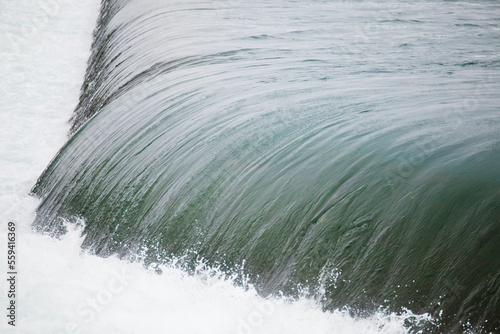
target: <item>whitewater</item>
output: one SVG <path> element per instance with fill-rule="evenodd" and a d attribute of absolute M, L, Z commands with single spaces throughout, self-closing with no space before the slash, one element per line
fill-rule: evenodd
<path fill-rule="evenodd" d="M 92 36 L 100 5 L 98 1 L 41 0 L 15 1 L 2 0 L 1 5 L 0 85 L 0 222 L 0 247 L 2 275 L 6 273 L 7 222 L 16 222 L 18 255 L 17 318 L 15 327 L 9 326 L 4 315 L 7 302 L 7 286 L 3 277 L 0 286 L 0 303 L 2 310 L 0 333 L 237 333 L 407 333 L 405 323 L 428 319 L 425 315 L 415 316 L 409 312 L 400 314 L 380 312 L 368 318 L 359 319 L 349 316 L 346 310 L 323 312 L 315 300 L 304 298 L 290 300 L 285 297 L 261 298 L 250 285 L 234 284 L 235 278 L 224 275 L 216 268 L 209 268 L 200 263 L 194 276 L 189 275 L 173 263 L 169 266 L 153 266 L 147 269 L 141 264 L 140 254 L 135 262 L 120 260 L 115 257 L 102 258 L 88 254 L 81 249 L 83 225 L 68 228 L 70 232 L 58 239 L 32 232 L 31 227 L 39 201 L 28 194 L 38 177 L 67 139 L 70 126 L 68 121 L 77 103 L 90 51 Z"/>

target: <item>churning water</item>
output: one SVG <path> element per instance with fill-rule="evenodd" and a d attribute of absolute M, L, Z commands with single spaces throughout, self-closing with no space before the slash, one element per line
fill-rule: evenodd
<path fill-rule="evenodd" d="M 4 51 L 2 93 L 3 121 L 2 186 L 4 221 L 18 220 L 23 229 L 20 235 L 19 332 L 144 333 L 316 333 L 496 332 L 500 326 L 500 5 L 493 1 L 467 2 L 438 2 L 220 1 L 103 0 L 85 79 L 83 69 L 97 3 L 73 4 L 56 0 L 58 10 L 48 14 L 38 38 L 20 38 L 18 17 L 38 9 L 8 2 L 2 18 L 2 30 L 9 33 L 11 49 Z M 74 107 L 69 138 L 31 190 L 40 202 L 25 195 L 63 142 L 68 120 Z M 76 95 L 83 80 L 79 103 Z"/>

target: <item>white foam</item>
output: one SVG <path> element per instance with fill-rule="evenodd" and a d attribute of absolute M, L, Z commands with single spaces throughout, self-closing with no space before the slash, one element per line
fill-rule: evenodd
<path fill-rule="evenodd" d="M 314 301 L 304 298 L 291 303 L 284 298 L 262 299 L 252 288 L 246 289 L 239 287 L 215 269 L 200 268 L 198 275 L 192 276 L 175 267 L 162 267 L 163 274 L 159 275 L 145 269 L 138 263 L 131 263 L 112 258 L 101 258 L 81 252 L 81 228 L 72 229 L 60 240 L 33 233 L 30 228 L 39 201 L 27 195 L 36 179 L 65 141 L 69 126 L 67 122 L 77 102 L 91 41 L 91 32 L 97 17 L 99 1 L 42 0 L 4 1 L 1 15 L 0 30 L 8 33 L 0 45 L 2 79 L 0 83 L 1 132 L 0 149 L 0 253 L 6 253 L 6 222 L 15 221 L 18 229 L 18 315 L 16 328 L 8 326 L 5 315 L 1 315 L 0 332 L 5 333 L 247 333 L 405 333 L 404 320 L 415 317 L 410 313 L 400 315 L 380 313 L 369 319 L 355 319 L 340 311 L 325 314 Z M 1 284 L 0 301 L 3 311 L 8 302 L 6 284 Z M 1 263 L 2 272 L 7 272 L 4 254 Z"/>
<path fill-rule="evenodd" d="M 405 333 L 404 320 L 413 317 L 411 313 L 399 316 L 381 312 L 369 319 L 355 319 L 340 311 L 329 313 L 322 312 L 314 301 L 303 298 L 297 301 L 290 302 L 283 298 L 262 299 L 251 287 L 247 290 L 234 285 L 232 280 L 224 277 L 219 271 L 208 268 L 201 268 L 196 276 L 190 276 L 176 267 L 161 267 L 163 274 L 159 275 L 137 263 L 129 263 L 112 257 L 104 259 L 81 252 L 81 229 L 71 229 L 61 240 L 30 233 L 22 235 L 19 250 L 21 255 L 19 310 L 19 333 L 236 333 Z"/>

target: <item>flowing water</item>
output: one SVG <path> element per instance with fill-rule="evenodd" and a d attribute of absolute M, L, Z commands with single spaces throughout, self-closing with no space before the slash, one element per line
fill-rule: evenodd
<path fill-rule="evenodd" d="M 46 293 L 59 294 L 44 312 L 38 299 L 24 298 L 25 316 L 34 327 L 38 322 L 62 332 L 69 321 L 83 332 L 138 332 L 198 333 L 493 333 L 500 329 L 500 5 L 495 2 L 169 1 L 154 0 L 103 1 L 80 98 L 71 122 L 71 136 L 31 190 L 41 201 L 35 218 L 6 216 L 32 223 L 35 231 L 62 238 L 59 240 L 26 231 L 30 244 L 49 249 L 40 255 L 35 249 L 28 253 L 50 269 L 44 274 L 27 268 L 39 276 L 29 281 Z M 7 130 L 35 128 L 46 133 L 43 137 L 27 134 L 43 152 L 35 151 L 30 159 L 47 164 L 55 152 L 47 152 L 39 137 L 62 144 L 68 109 L 75 105 L 61 98 L 62 116 L 43 116 L 44 125 L 36 126 L 41 116 L 26 113 L 15 97 L 7 117 L 23 115 L 20 123 Z M 42 74 L 27 87 L 40 95 L 52 76 L 56 91 L 66 87 L 67 69 Z M 69 57 L 83 57 L 71 45 L 74 41 L 55 43 L 70 50 Z M 81 304 L 85 296 L 96 296 L 99 308 Z M 23 69 L 13 60 L 6 64 L 12 76 Z M 72 34 L 63 28 L 52 32 L 55 39 Z M 7 158 L 15 176 L 16 153 Z M 56 61 L 47 54 L 41 68 Z M 124 290 L 117 295 L 116 282 L 123 282 Z M 63 291 L 77 291 L 68 299 Z M 94 288 L 97 281 L 109 288 Z M 44 119 L 55 117 L 57 126 Z M 70 14 L 58 16 L 71 22 Z"/>

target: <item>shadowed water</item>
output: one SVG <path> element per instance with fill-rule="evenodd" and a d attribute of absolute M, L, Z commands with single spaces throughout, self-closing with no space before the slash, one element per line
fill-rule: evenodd
<path fill-rule="evenodd" d="M 73 118 L 72 136 L 40 178 L 32 192 L 43 198 L 34 228 L 57 234 L 63 232 L 62 220 L 82 217 L 86 221 L 84 246 L 103 256 L 117 253 L 124 257 L 142 251 L 150 262 L 165 262 L 173 256 L 184 256 L 188 270 L 201 257 L 229 272 L 242 264 L 263 295 L 281 292 L 293 296 L 306 289 L 329 311 L 346 305 L 353 313 L 364 315 L 382 306 L 398 312 L 403 306 L 417 313 L 430 312 L 437 322 L 428 325 L 433 331 L 460 332 L 468 328 L 486 332 L 497 329 L 500 316 L 500 100 L 499 5 L 493 2 L 425 2 L 416 4 L 303 1 L 295 2 L 171 2 L 131 1 L 104 1 L 80 102 Z"/>

